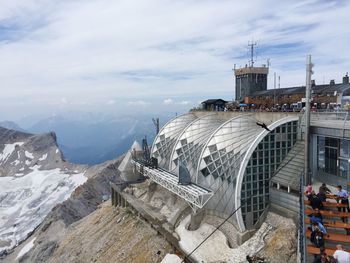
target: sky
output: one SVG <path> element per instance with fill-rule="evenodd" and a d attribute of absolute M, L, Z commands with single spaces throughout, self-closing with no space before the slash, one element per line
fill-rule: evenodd
<path fill-rule="evenodd" d="M 273 72 L 281 77 L 281 87 L 305 85 L 305 56 L 311 53 L 314 65 L 314 78 L 318 84 L 327 83 L 333 78 L 338 83 L 350 68 L 350 0 L 306 0 L 302 1 L 276 0 L 253 1 L 215 0 L 89 0 L 0 0 L 0 119 L 16 119 L 32 114 L 52 114 L 77 110 L 85 112 L 109 112 L 117 114 L 174 111 L 185 111 L 209 98 L 220 98 L 231 100 L 235 97 L 233 65 L 242 66 L 248 63 L 249 55 L 247 45 L 249 41 L 257 42 L 256 65 L 264 64 L 270 59 L 269 89 L 273 87 Z"/>

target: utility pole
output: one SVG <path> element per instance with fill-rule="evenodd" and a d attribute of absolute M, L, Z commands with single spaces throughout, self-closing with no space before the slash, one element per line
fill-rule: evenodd
<path fill-rule="evenodd" d="M 156 136 L 159 132 L 160 128 L 159 122 L 159 118 L 158 117 L 156 118 L 152 118 L 153 124 L 155 125 L 156 131 Z"/>
<path fill-rule="evenodd" d="M 305 109 L 305 164 L 304 171 L 305 181 L 306 185 L 311 184 L 311 178 L 309 170 L 309 143 L 310 115 L 310 103 L 311 83 L 311 76 L 313 73 L 312 69 L 313 65 L 311 61 L 311 55 L 308 55 L 306 61 L 306 85 L 305 104 L 306 102 Z"/>
<path fill-rule="evenodd" d="M 274 109 L 276 106 L 276 72 L 274 72 Z"/>
<path fill-rule="evenodd" d="M 278 89 L 280 89 L 280 74 L 278 77 Z"/>

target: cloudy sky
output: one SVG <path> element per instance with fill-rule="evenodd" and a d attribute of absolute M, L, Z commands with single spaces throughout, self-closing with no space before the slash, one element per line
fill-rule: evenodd
<path fill-rule="evenodd" d="M 271 64 L 269 80 L 269 88 L 273 86 L 273 71 L 281 76 L 281 86 L 303 85 L 305 81 L 305 56 L 311 53 L 315 64 L 314 77 L 319 84 L 334 79 L 339 82 L 344 74 L 350 70 L 350 0 L 322 0 L 287 1 L 275 0 L 253 1 L 217 0 L 140 0 L 0 0 L 0 118 L 14 118 L 40 112 L 51 113 L 70 110 L 115 112 L 124 113 L 139 111 L 150 112 L 186 110 L 206 98 L 234 99 L 234 79 L 232 69 L 233 65 L 245 65 L 248 60 L 247 42 L 251 40 L 258 41 L 257 64 L 265 64 L 269 57 Z"/>

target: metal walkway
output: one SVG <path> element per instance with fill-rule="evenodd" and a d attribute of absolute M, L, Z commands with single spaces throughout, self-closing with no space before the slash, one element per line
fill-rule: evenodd
<path fill-rule="evenodd" d="M 130 161 L 136 166 L 137 171 L 144 175 L 148 177 L 153 181 L 158 184 L 175 194 L 189 203 L 192 209 L 195 211 L 199 208 L 203 208 L 206 203 L 210 200 L 214 193 L 211 191 L 202 187 L 192 183 L 188 185 L 182 185 L 178 184 L 178 177 L 174 174 L 160 168 L 152 168 L 144 165 L 144 164 L 134 160 Z"/>

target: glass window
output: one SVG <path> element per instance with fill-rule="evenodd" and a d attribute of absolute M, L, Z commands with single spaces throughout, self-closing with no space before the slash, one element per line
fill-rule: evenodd
<path fill-rule="evenodd" d="M 334 138 L 326 137 L 325 140 L 325 145 L 331 147 L 338 147 L 338 139 Z"/>
<path fill-rule="evenodd" d="M 345 178 L 347 178 L 349 169 L 349 164 L 348 160 L 340 159 L 339 166 L 339 176 Z"/>
<path fill-rule="evenodd" d="M 335 175 L 337 175 L 337 149 L 331 148 L 327 148 L 326 146 L 325 153 L 325 172 Z"/>
<path fill-rule="evenodd" d="M 349 157 L 349 150 L 350 142 L 347 140 L 340 140 L 340 153 L 339 153 L 341 157 Z"/>

